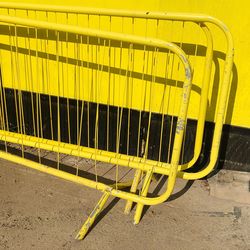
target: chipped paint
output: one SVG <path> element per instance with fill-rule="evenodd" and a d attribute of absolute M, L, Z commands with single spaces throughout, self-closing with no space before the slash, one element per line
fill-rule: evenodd
<path fill-rule="evenodd" d="M 176 133 L 178 134 L 182 131 L 184 130 L 185 126 L 185 120 L 181 118 L 179 118 L 177 122 L 176 129 Z"/>

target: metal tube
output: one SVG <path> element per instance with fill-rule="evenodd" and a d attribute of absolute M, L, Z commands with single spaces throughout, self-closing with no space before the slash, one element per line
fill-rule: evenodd
<path fill-rule="evenodd" d="M 202 146 L 204 128 L 205 124 L 206 113 L 207 107 L 207 99 L 209 88 L 209 86 L 211 75 L 213 56 L 213 41 L 211 33 L 207 26 L 204 24 L 202 24 L 202 30 L 204 31 L 207 41 L 207 47 L 206 58 L 204 68 L 204 73 L 202 83 L 202 89 L 200 101 L 199 112 L 198 118 L 197 125 L 195 140 L 194 154 L 191 160 L 187 163 L 179 166 L 178 170 L 185 170 L 193 166 L 199 158 Z"/>
<path fill-rule="evenodd" d="M 139 183 L 142 172 L 140 169 L 136 169 L 132 185 L 131 186 L 130 191 L 131 193 L 135 193 L 137 189 L 137 187 Z M 124 211 L 125 214 L 129 214 L 132 208 L 133 202 L 128 200 L 126 203 L 126 205 Z"/>
<path fill-rule="evenodd" d="M 142 190 L 140 195 L 144 197 L 147 196 L 148 191 L 151 181 L 153 173 L 152 171 L 148 171 L 145 177 L 145 179 L 143 185 Z M 141 218 L 142 213 L 144 205 L 139 203 L 138 202 L 136 209 L 134 219 L 134 223 L 135 225 L 138 224 Z"/>

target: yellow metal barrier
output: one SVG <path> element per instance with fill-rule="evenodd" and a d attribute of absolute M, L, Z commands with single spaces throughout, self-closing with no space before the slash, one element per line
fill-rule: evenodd
<path fill-rule="evenodd" d="M 172 33 L 166 39 L 180 43 L 180 48 L 184 42 L 182 36 L 173 37 L 173 33 L 183 33 L 184 25 L 188 19 L 182 18 L 178 19 L 178 14 L 174 18 L 163 13 L 146 13 L 138 12 L 134 13 L 126 11 L 106 10 L 68 6 L 39 5 L 16 3 L 8 3 L 2 2 L 0 5 L 4 14 L 37 19 L 42 20 L 58 22 L 66 24 L 73 24 L 79 26 L 95 27 L 109 31 L 114 30 L 125 33 L 138 33 L 138 30 L 146 30 L 145 34 L 141 34 L 144 36 L 154 35 L 159 36 L 160 33 L 166 33 L 165 30 L 170 29 Z M 213 54 L 213 40 L 210 31 L 204 22 L 200 22 L 191 27 L 192 29 L 198 27 L 205 35 L 207 46 L 205 60 L 200 64 L 204 64 L 203 75 L 201 82 L 200 100 L 200 104 L 198 110 L 197 127 L 193 152 L 193 158 L 185 162 L 182 158 L 182 164 L 180 164 L 179 169 L 184 170 L 193 166 L 199 157 L 202 145 L 202 142 L 206 112 L 209 87 L 211 74 Z M 163 112 L 169 114 L 173 113 L 177 114 L 178 113 L 169 107 L 165 110 L 161 110 L 160 104 L 161 106 L 162 94 L 161 96 L 162 90 L 155 94 L 159 97 L 152 100 L 152 106 L 150 111 L 159 113 Z M 128 107 L 130 108 L 134 107 L 141 110 L 142 106 L 138 103 L 139 97 L 133 100 Z M 173 75 L 177 69 L 172 69 L 172 70 L 168 77 L 176 81 Z M 165 24 L 160 25 L 160 21 L 167 21 L 171 22 L 171 25 L 164 26 Z M 196 61 L 198 54 L 198 45 L 196 45 L 194 55 Z M 156 34 L 151 34 L 148 30 L 153 28 L 157 30 Z M 154 26 L 148 23 L 148 20 L 156 20 Z M 175 26 L 172 24 L 173 20 L 181 22 Z M 145 21 L 143 25 L 141 23 L 137 24 L 138 21 L 143 19 Z M 126 29 L 125 25 L 127 22 L 131 29 Z M 149 110 L 145 104 L 143 109 Z M 115 103 L 115 105 L 125 105 L 120 103 Z M 160 28 L 161 25 L 164 29 L 163 32 Z M 174 104 L 174 99 L 170 101 Z M 104 16 L 104 20 L 100 18 Z M 107 85 L 105 89 L 109 89 Z M 162 124 L 160 128 L 164 128 Z M 196 104 L 194 109 L 197 109 Z M 100 99 L 98 102 L 102 102 Z M 140 175 L 138 172 L 138 178 Z M 153 103 L 158 101 L 158 103 Z"/>
<path fill-rule="evenodd" d="M 153 205 L 165 201 L 172 192 L 175 182 L 176 176 L 186 179 L 195 179 L 203 177 L 212 171 L 217 159 L 228 94 L 233 58 L 233 45 L 231 35 L 225 25 L 218 20 L 208 16 L 176 13 L 151 13 L 90 9 L 74 7 L 0 3 L 0 8 L 6 8 L 9 16 L 0 16 L 0 20 L 8 28 L 4 35 L 9 47 L 1 50 L 1 140 L 5 142 L 5 152 L 0 152 L 1 157 L 77 183 L 101 190 L 104 195 L 76 238 L 82 239 L 105 204 L 110 194 L 114 196 L 128 200 L 125 212 L 129 212 L 133 202 L 138 203 L 135 215 L 135 225 L 139 222 L 144 204 Z M 180 160 L 185 129 L 191 84 L 191 71 L 189 61 L 183 50 L 174 44 L 158 39 L 118 33 L 99 27 L 99 29 L 83 28 L 76 24 L 71 25 L 42 21 L 39 15 L 31 18 L 28 13 L 33 10 L 44 12 L 49 16 L 48 12 L 61 13 L 70 13 L 114 17 L 128 17 L 149 20 L 166 20 L 196 23 L 205 34 L 207 45 L 201 91 L 193 158 L 182 165 Z M 189 173 L 182 171 L 192 166 L 197 161 L 201 150 L 211 71 L 213 52 L 213 39 L 207 23 L 215 24 L 225 33 L 228 44 L 223 83 L 221 87 L 209 165 L 203 170 L 196 173 Z M 60 153 L 94 160 L 95 180 L 87 179 L 79 176 L 79 165 L 74 175 L 64 172 L 60 168 Z M 162 118 L 158 153 L 159 157 L 155 160 L 148 157 L 151 135 L 152 117 L 158 112 Z M 169 176 L 166 192 L 158 197 L 148 199 L 147 192 L 154 172 Z M 98 180 L 97 161 L 116 165 L 115 181 L 111 186 Z M 171 105 L 166 109 L 155 109 L 152 103 L 157 93 L 157 80 L 160 77 L 164 78 L 163 104 Z M 119 165 L 137 169 L 133 182 L 119 183 Z M 57 153 L 57 168 L 43 167 L 41 150 L 49 150 Z M 100 128 L 102 104 L 106 105 L 106 141 L 103 149 L 101 145 Z M 28 132 L 26 125 L 27 116 L 24 109 L 24 95 L 30 95 L 32 132 Z M 45 135 L 42 98 L 48 98 L 49 127 L 50 135 Z M 39 164 L 25 158 L 25 146 L 38 148 Z M 9 153 L 7 143 L 21 144 L 22 159 Z M 111 146 L 111 113 L 115 107 L 115 146 Z M 12 95 L 15 120 L 15 128 L 11 128 L 8 101 Z M 168 134 L 167 147 L 168 151 L 167 162 L 162 159 L 164 133 Z M 136 130 L 136 145 L 134 153 L 130 153 L 130 132 Z M 76 110 L 73 123 L 70 113 L 72 99 L 76 100 L 75 104 Z M 132 118 L 136 106 L 139 114 L 134 130 Z M 144 171 L 146 173 L 139 195 L 135 194 Z M 60 106 L 65 102 L 65 116 L 66 122 L 61 120 Z M 164 131 L 166 115 L 170 116 L 170 131 Z M 121 147 L 121 140 L 124 128 L 126 128 L 125 139 L 125 152 Z M 67 123 L 67 139 L 63 138 L 62 122 Z M 18 17 L 17 9 L 26 10 L 25 18 Z M 130 193 L 118 189 L 132 185 Z M 54 78 L 46 72 L 53 67 L 55 71 Z M 163 72 L 158 70 L 158 64 L 165 62 Z M 133 103 L 134 98 L 141 99 L 140 105 Z M 115 91 L 115 82 L 119 82 L 119 91 Z M 94 106 L 94 115 L 91 119 L 91 105 Z M 173 86 L 169 85 L 174 78 L 178 79 Z M 178 84 L 183 81 L 181 94 Z M 180 63 L 185 66 L 179 70 Z M 178 74 L 173 74 L 173 67 Z M 177 43 L 181 48 L 183 43 Z M 8 75 L 15 75 L 11 79 Z M 135 89 L 135 85 L 140 87 Z M 6 64 L 11 70 L 7 69 Z"/>
<path fill-rule="evenodd" d="M 124 37 L 122 34 L 79 27 L 59 24 L 8 16 L 0 16 L 0 21 L 8 24 L 14 24 L 14 32 L 8 34 L 10 45 L 8 53 L 10 58 L 9 67 L 7 67 L 3 50 L 1 54 L 2 69 L 1 112 L 1 138 L 5 143 L 5 152 L 1 152 L 1 157 L 21 163 L 27 166 L 32 165 L 34 169 L 37 164 L 29 163 L 28 159 L 22 158 L 16 161 L 17 157 L 8 153 L 7 142 L 21 144 L 21 151 L 23 158 L 25 153 L 24 146 L 37 148 L 41 170 L 41 149 L 57 152 L 57 169 L 47 171 L 67 179 L 70 175 L 63 173 L 60 169 L 60 152 L 79 157 L 83 156 L 95 160 L 95 181 L 82 179 L 81 183 L 101 190 L 126 199 L 146 204 L 151 203 L 158 203 L 167 198 L 172 192 L 176 176 L 185 124 L 191 86 L 191 71 L 189 63 L 183 51 L 174 44 L 151 38 L 144 38 L 128 35 Z M 168 189 L 165 194 L 152 200 L 143 196 L 119 191 L 118 165 L 133 167 L 151 173 L 156 172 L 153 165 L 147 163 L 143 158 L 120 154 L 120 138 L 124 107 L 117 108 L 120 115 L 117 115 L 116 152 L 106 152 L 99 149 L 98 144 L 100 130 L 99 126 L 100 106 L 97 102 L 95 109 L 94 128 L 94 147 L 82 147 L 81 140 L 82 129 L 84 126 L 83 115 L 90 113 L 90 106 L 85 113 L 84 101 L 79 98 L 79 92 L 74 93 L 77 103 L 77 109 L 82 108 L 76 117 L 77 135 L 77 145 L 70 143 L 63 143 L 61 133 L 62 123 L 60 107 L 61 88 L 65 87 L 59 71 L 64 62 L 61 58 L 63 54 L 63 44 L 70 42 L 61 40 L 61 36 L 68 34 L 76 34 L 81 42 L 77 44 L 75 51 L 77 62 L 75 74 L 82 76 L 83 72 L 78 72 L 83 68 L 82 59 L 85 44 L 81 41 L 86 38 L 88 53 L 91 47 L 95 47 L 99 53 L 95 53 L 95 61 L 98 65 L 97 70 L 91 73 L 91 77 L 96 77 L 92 87 L 96 95 L 101 95 L 102 75 L 106 57 L 104 49 L 111 50 L 113 40 L 124 43 L 116 48 L 119 53 L 118 61 L 122 71 L 122 56 L 131 57 L 138 49 L 133 49 L 134 46 L 143 45 L 142 61 L 146 60 L 143 64 L 144 70 L 149 60 L 153 60 L 153 66 L 150 70 L 152 77 L 150 82 L 145 82 L 145 93 L 150 90 L 150 83 L 154 82 L 157 58 L 157 54 L 166 54 L 166 61 L 168 56 L 178 57 L 184 68 L 183 72 L 184 77 L 183 90 L 179 104 L 179 113 L 174 135 L 169 173 Z M 56 46 L 56 62 L 58 78 L 56 84 L 58 84 L 56 99 L 56 119 L 53 115 L 52 101 L 49 102 L 49 110 L 51 114 L 50 121 L 52 125 L 50 139 L 44 138 L 45 134 L 43 114 L 44 110 L 41 98 L 41 93 L 31 93 L 32 133 L 28 132 L 27 125 L 27 115 L 25 109 L 25 95 L 22 91 L 23 87 L 20 81 L 22 72 L 26 75 L 23 79 L 39 79 L 39 74 L 43 75 L 44 71 L 42 67 L 47 64 L 49 59 L 45 55 L 45 63 L 39 64 L 38 35 L 40 29 L 52 30 L 56 32 L 56 38 L 54 42 Z M 113 189 L 108 185 L 101 184 L 98 177 L 96 160 L 115 164 L 117 168 L 114 187 Z M 32 54 L 30 44 L 32 38 L 28 37 L 23 44 L 27 45 L 29 53 L 21 55 L 20 40 L 17 35 L 19 30 L 23 26 L 34 29 L 37 46 L 34 55 L 36 62 L 32 65 Z M 11 69 L 12 80 L 16 88 L 13 93 L 14 110 L 11 110 L 8 93 L 9 89 L 5 87 L 5 79 L 9 80 L 5 68 Z M 150 117 L 149 120 L 145 149 L 147 153 L 150 135 Z M 125 81 L 129 86 L 130 74 L 126 68 Z M 88 42 L 94 37 L 98 40 L 98 44 Z M 75 88 L 80 90 L 80 78 L 73 84 L 79 84 Z M 141 213 L 136 212 L 135 220 L 139 220 Z M 57 127 L 57 134 L 52 135 L 53 127 Z M 33 74 L 33 67 L 37 69 L 35 78 Z M 11 119 L 11 111 L 15 113 L 15 118 Z M 88 116 L 87 125 L 89 131 L 90 124 Z M 132 62 L 128 61 L 126 66 L 129 67 Z M 32 81 L 31 90 L 34 84 L 40 84 Z M 12 123 L 16 123 L 16 127 L 11 127 Z M 164 172 L 164 167 L 157 167 Z M 122 51 L 126 49 L 127 42 L 127 54 Z M 29 83 L 25 83 L 26 91 Z M 70 118 L 67 122 L 71 127 Z M 79 172 L 79 168 L 77 167 L 76 176 Z M 142 73 L 142 81 L 144 82 L 144 77 Z M 53 124 L 57 118 L 56 126 Z M 146 59 L 145 53 L 149 54 Z M 41 68 L 40 73 L 37 67 Z M 70 178 L 73 181 L 75 176 Z"/>
<path fill-rule="evenodd" d="M 65 23 L 71 23 L 77 25 L 85 25 L 89 27 L 91 26 L 111 30 L 118 30 L 123 32 L 138 33 L 138 28 L 147 31 L 142 35 L 147 37 L 149 28 L 157 30 L 156 34 L 152 34 L 157 36 L 161 33 L 168 33 L 158 27 L 160 26 L 160 21 L 170 21 L 171 23 L 179 21 L 182 23 L 178 25 L 183 29 L 185 23 L 193 22 L 202 29 L 205 35 L 207 42 L 206 59 L 205 57 L 203 79 L 201 84 L 200 103 L 197 121 L 197 127 L 195 141 L 194 153 L 193 157 L 190 161 L 180 165 L 179 169 L 184 170 L 192 166 L 196 162 L 199 157 L 201 149 L 206 112 L 209 87 L 213 54 L 213 41 L 211 33 L 206 24 L 207 23 L 211 23 L 216 25 L 225 33 L 228 44 L 228 49 L 227 54 L 232 54 L 233 45 L 231 35 L 225 25 L 220 21 L 212 17 L 198 14 L 166 13 L 142 12 L 135 12 L 119 10 L 102 10 L 94 8 L 87 8 L 71 6 L 36 5 L 32 4 L 14 3 L 2 2 L 0 5 L 4 13 L 18 16 L 23 16 L 30 18 L 42 19 Z M 124 27 L 119 25 L 120 22 L 125 23 L 124 18 L 131 19 L 131 29 L 124 31 Z M 178 30 L 178 26 L 161 26 L 165 28 L 177 29 L 176 34 L 184 32 L 180 29 Z M 183 41 L 182 38 L 177 36 L 178 37 L 170 37 L 171 41 L 174 40 L 182 45 Z M 145 20 L 145 25 L 139 25 L 136 31 L 136 20 Z M 148 20 L 156 20 L 155 26 L 149 25 Z M 195 56 L 198 56 L 197 53 L 198 48 L 196 46 L 195 51 Z M 104 27 L 100 27 L 100 22 L 105 23 Z M 116 20 L 119 16 L 122 20 Z M 197 105 L 195 105 L 195 109 L 197 109 Z M 106 20 L 105 17 L 109 17 Z M 104 17 L 104 19 L 99 18 Z"/>

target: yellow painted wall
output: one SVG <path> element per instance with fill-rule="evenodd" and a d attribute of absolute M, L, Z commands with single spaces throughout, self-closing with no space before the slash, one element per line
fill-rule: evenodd
<path fill-rule="evenodd" d="M 152 0 L 136 1 L 128 0 L 124 1 L 108 0 L 94 0 L 90 1 L 70 0 L 58 0 L 50 1 L 46 0 L 40 1 L 30 0 L 26 0 L 26 2 L 35 3 L 67 5 L 74 5 L 94 7 L 139 10 L 158 11 L 203 13 L 211 15 L 220 19 L 227 25 L 233 34 L 235 45 L 235 62 L 231 92 L 229 98 L 228 113 L 227 111 L 226 122 L 228 124 L 250 128 L 250 87 L 249 83 L 250 77 L 250 72 L 249 68 L 250 64 L 247 56 L 250 55 L 250 32 L 248 32 L 250 25 L 250 2 L 246 0 L 237 1 L 233 0 L 212 0 L 208 1 L 192 0 L 178 0 L 174 1 L 162 0 Z M 217 52 L 217 62 L 219 65 L 223 65 L 223 58 L 225 49 L 224 45 L 225 43 L 219 33 L 217 39 L 215 42 L 215 49 Z M 210 93 L 209 115 L 207 117 L 208 120 L 213 120 L 215 109 L 214 98 L 212 94 L 218 91 L 211 88 Z M 194 98 L 192 100 L 189 112 L 189 117 L 194 117 L 196 116 L 195 112 L 199 98 L 194 92 L 193 94 Z M 190 38 L 186 33 L 186 40 L 192 43 L 193 41 L 192 33 L 190 33 Z M 199 88 L 199 74 L 196 73 L 197 85 Z M 215 77 L 215 73 L 216 61 L 213 66 L 213 77 Z M 217 79 L 221 77 L 221 71 L 217 73 Z M 204 43 L 202 36 L 200 39 L 200 44 Z M 195 63 L 199 64 L 199 60 Z"/>

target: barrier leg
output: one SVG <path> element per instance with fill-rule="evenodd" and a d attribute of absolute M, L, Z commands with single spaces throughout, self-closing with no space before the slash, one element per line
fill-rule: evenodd
<path fill-rule="evenodd" d="M 101 198 L 98 202 L 94 209 L 91 213 L 86 221 L 78 233 L 76 237 L 77 240 L 82 240 L 86 235 L 89 230 L 89 229 L 93 224 L 95 220 L 102 210 L 106 203 L 110 195 L 108 192 L 104 192 L 104 193 Z"/>
<path fill-rule="evenodd" d="M 138 168 L 135 172 L 135 174 L 132 185 L 130 191 L 131 193 L 135 193 L 137 189 L 140 179 L 141 175 L 142 175 L 142 171 L 139 169 Z M 128 200 L 126 203 L 125 209 L 124 212 L 125 214 L 129 214 L 132 208 L 133 202 Z"/>
<path fill-rule="evenodd" d="M 148 171 L 145 177 L 145 178 L 142 189 L 141 196 L 146 196 L 148 192 L 148 191 L 151 181 L 153 173 L 152 171 Z M 144 205 L 139 203 L 138 202 L 136 209 L 134 219 L 134 223 L 135 225 L 138 224 L 141 218 L 142 213 Z"/>

